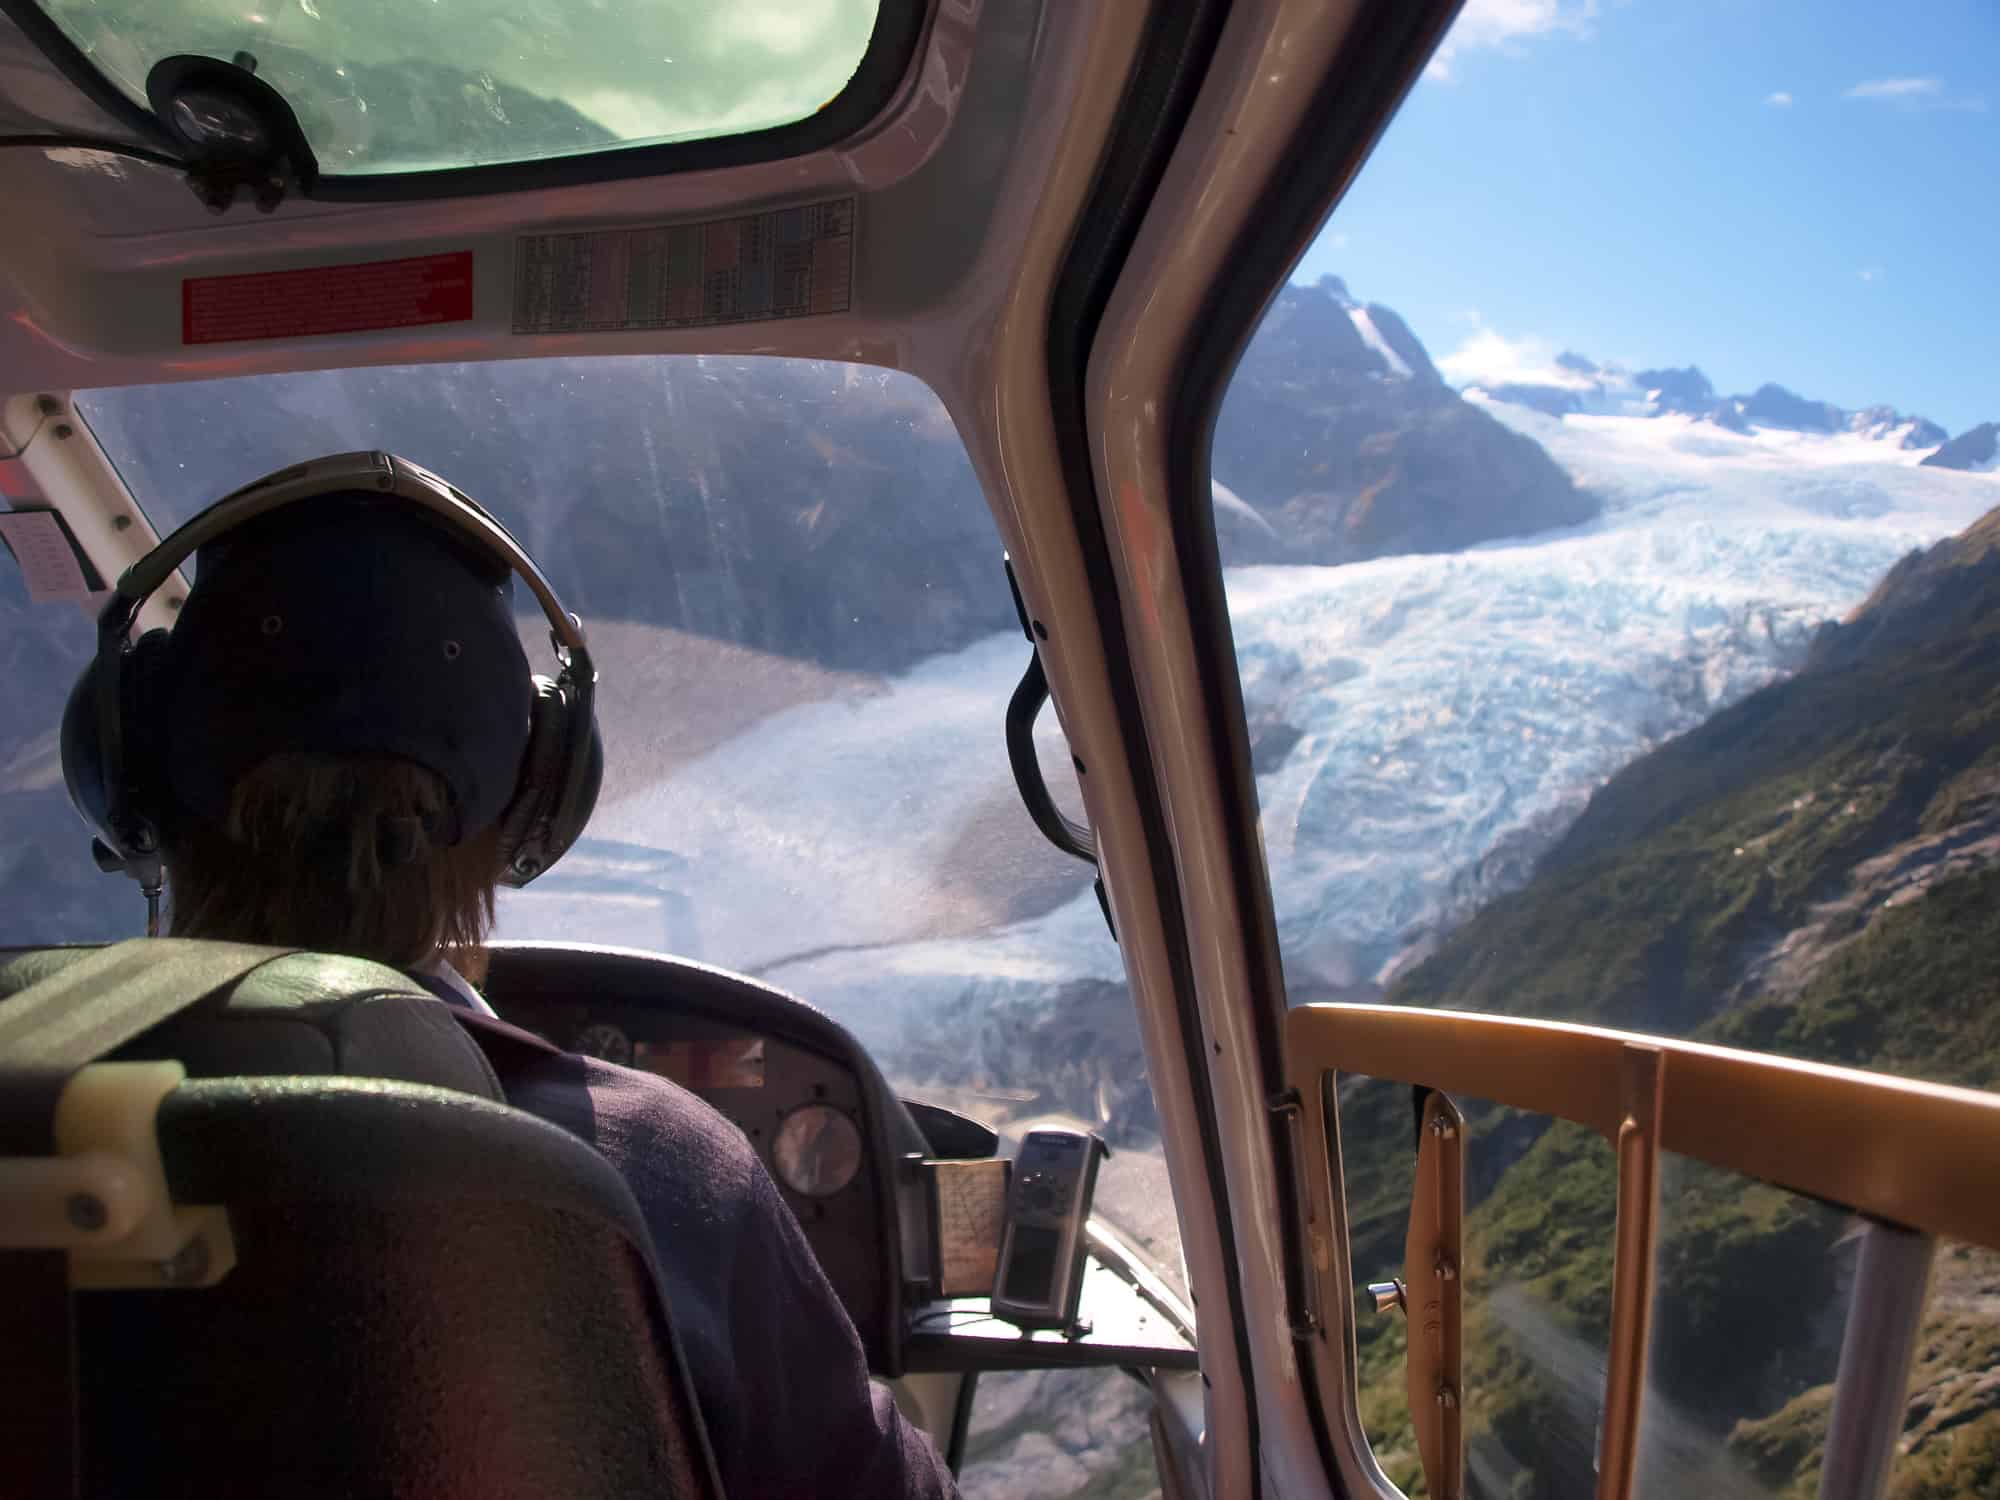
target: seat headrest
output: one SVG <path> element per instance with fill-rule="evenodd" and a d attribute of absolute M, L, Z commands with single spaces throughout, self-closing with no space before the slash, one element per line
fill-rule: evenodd
<path fill-rule="evenodd" d="M 114 1055 L 121 1060 L 175 1059 L 194 1077 L 300 1075 L 370 1077 L 433 1085 L 504 1102 L 503 1090 L 487 1058 L 455 1021 L 448 1007 L 403 973 L 368 960 L 297 952 L 263 964 L 233 986 L 136 1039 Z M 87 948 L 27 950 L 0 958 L 0 1002 L 94 951 Z"/>

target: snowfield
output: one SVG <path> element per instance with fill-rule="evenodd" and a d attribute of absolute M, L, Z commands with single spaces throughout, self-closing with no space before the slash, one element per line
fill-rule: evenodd
<path fill-rule="evenodd" d="M 1542 443 L 1606 508 L 1590 525 L 1441 556 L 1398 557 L 1336 568 L 1260 567 L 1232 570 L 1228 587 L 1252 727 L 1275 748 L 1258 782 L 1289 977 L 1296 992 L 1375 981 L 1409 945 L 1527 870 L 1600 782 L 1637 754 L 1791 669 L 1819 623 L 1846 614 L 1900 555 L 1961 529 L 2000 501 L 1994 478 L 1921 467 L 1888 436 L 1735 433 L 1680 417 L 1550 416 L 1487 401 L 1492 414 Z M 599 812 L 592 837 L 663 852 L 647 864 L 585 849 L 541 885 L 506 902 L 522 929 L 662 947 L 761 974 L 826 1008 L 873 1045 L 892 1046 L 904 1015 L 967 995 L 1014 995 L 1122 972 L 1082 869 L 1036 850 L 1013 798 L 1000 732 L 1005 703 L 1025 659 L 1025 643 L 1010 633 L 940 657 L 864 693 L 787 708 Z M 1034 911 L 1010 917 L 1004 885 L 1026 872 L 1054 893 Z"/>

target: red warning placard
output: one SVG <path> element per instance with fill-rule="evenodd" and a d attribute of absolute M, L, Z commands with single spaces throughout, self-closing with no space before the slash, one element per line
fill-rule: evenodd
<path fill-rule="evenodd" d="M 473 253 L 465 251 L 411 258 L 276 272 L 185 279 L 182 284 L 183 343 L 187 345 L 338 334 L 423 326 L 470 320 L 473 312 Z"/>

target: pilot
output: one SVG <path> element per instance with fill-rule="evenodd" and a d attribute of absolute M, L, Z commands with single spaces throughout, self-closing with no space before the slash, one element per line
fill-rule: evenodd
<path fill-rule="evenodd" d="M 505 856 L 503 827 L 524 777 L 550 774 L 528 751 L 538 693 L 513 619 L 511 567 L 408 501 L 360 491 L 303 498 L 226 531 L 198 551 L 196 579 L 170 636 L 157 640 L 155 741 L 169 920 L 175 935 L 299 947 L 369 958 L 407 971 L 440 999 L 493 1061 L 511 1103 L 582 1136 L 622 1171 L 647 1219 L 721 1476 L 729 1496 L 949 1496 L 956 1488 L 931 1444 L 869 1380 L 857 1332 L 745 1135 L 706 1104 L 666 1079 L 558 1050 L 498 1020 L 475 988 Z"/>

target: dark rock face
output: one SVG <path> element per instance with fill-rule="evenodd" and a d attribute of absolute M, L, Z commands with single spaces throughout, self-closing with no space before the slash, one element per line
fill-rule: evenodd
<path fill-rule="evenodd" d="M 1528 407 L 1554 417 L 1559 417 L 1583 410 L 1583 404 L 1577 392 L 1554 386 L 1508 383 L 1488 388 L 1488 394 L 1495 400 Z"/>
<path fill-rule="evenodd" d="M 1683 369 L 1664 368 L 1639 371 L 1634 376 L 1635 383 L 1643 390 L 1659 392 L 1657 399 L 1660 410 L 1698 415 L 1709 410 L 1715 405 L 1715 394 L 1709 379 L 1696 367 L 1691 365 Z"/>
<path fill-rule="evenodd" d="M 183 517 L 233 487 L 285 463 L 369 441 L 432 467 L 501 516 L 584 616 L 672 627 L 834 667 L 893 671 L 1014 624 L 996 536 L 956 432 L 922 384 L 892 372 L 822 363 L 708 358 L 671 360 L 555 360 L 410 370 L 360 370 L 102 393 L 90 416 L 144 503 Z"/>
<path fill-rule="evenodd" d="M 1993 467 L 2000 448 L 2000 423 L 1990 422 L 1980 424 L 1949 440 L 1922 461 L 1924 465 L 1970 471 Z"/>
<path fill-rule="evenodd" d="M 1220 532 L 1225 563 L 1272 561 L 1339 563 L 1398 553 L 1455 551 L 1484 540 L 1579 524 L 1598 508 L 1532 440 L 1514 433 L 1448 389 L 1406 327 L 1384 308 L 1366 308 L 1369 323 L 1412 372 L 1404 378 L 1363 338 L 1337 280 L 1328 277 L 1313 287 L 1286 287 L 1244 357 L 1217 424 L 1213 468 L 1272 529 L 1263 534 L 1239 515 Z"/>
<path fill-rule="evenodd" d="M 1807 432 L 1833 432 L 1845 425 L 1842 411 L 1829 403 L 1808 400 L 1775 383 L 1766 383 L 1748 397 L 1739 398 L 1742 415 L 1754 425 Z"/>

